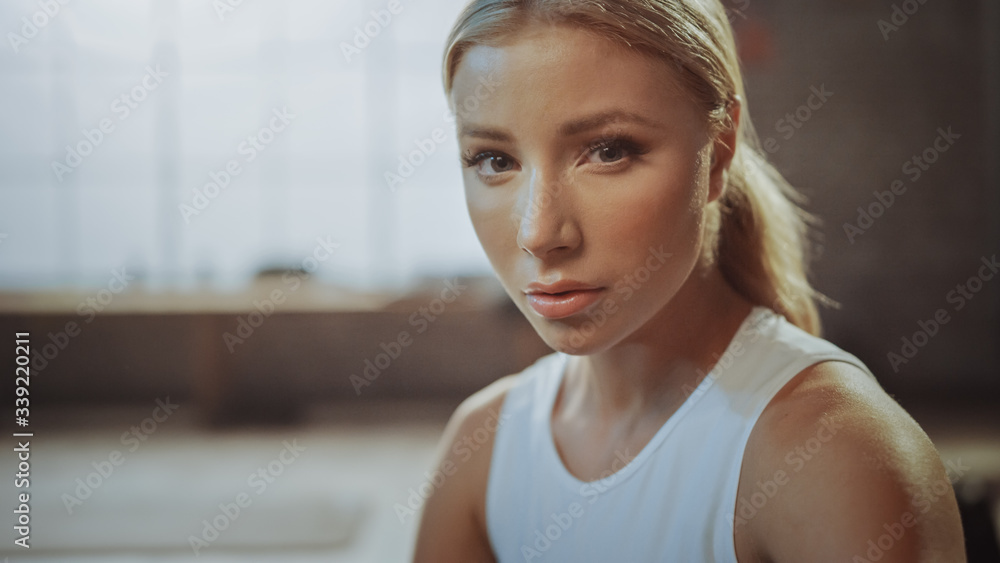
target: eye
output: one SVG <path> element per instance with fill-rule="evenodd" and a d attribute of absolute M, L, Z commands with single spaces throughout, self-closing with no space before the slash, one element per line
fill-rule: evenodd
<path fill-rule="evenodd" d="M 482 176 L 493 176 L 518 169 L 517 165 L 513 158 L 508 155 L 502 153 L 490 151 L 486 151 L 470 157 L 463 156 L 463 160 L 466 166 L 475 168 L 477 173 Z"/>
<path fill-rule="evenodd" d="M 596 156 L 599 161 L 608 163 L 617 161 L 624 157 L 625 152 L 621 146 L 614 145 L 600 147 L 596 151 Z"/>
<path fill-rule="evenodd" d="M 636 143 L 630 140 L 622 138 L 616 138 L 595 143 L 590 146 L 585 157 L 587 163 L 604 164 L 614 164 L 628 158 L 640 155 L 644 152 Z"/>

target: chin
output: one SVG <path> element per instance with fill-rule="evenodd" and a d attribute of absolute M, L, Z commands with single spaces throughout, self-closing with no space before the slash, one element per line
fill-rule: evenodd
<path fill-rule="evenodd" d="M 579 356 L 585 356 L 601 352 L 610 348 L 614 344 L 607 333 L 606 327 L 594 329 L 586 323 L 580 326 L 574 326 L 563 324 L 559 326 L 552 326 L 559 323 L 542 319 L 532 324 L 536 332 L 549 347 L 558 352 Z"/>

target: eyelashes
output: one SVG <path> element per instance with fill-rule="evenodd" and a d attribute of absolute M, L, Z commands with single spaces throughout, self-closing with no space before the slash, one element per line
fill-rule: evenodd
<path fill-rule="evenodd" d="M 461 155 L 461 160 L 466 167 L 471 167 L 488 158 L 498 156 L 507 156 L 494 151 L 485 151 L 474 155 L 472 152 L 467 152 Z"/>
<path fill-rule="evenodd" d="M 605 166 L 612 166 L 645 154 L 649 151 L 628 135 L 620 135 L 615 137 L 600 139 L 585 145 L 582 161 Z M 461 155 L 461 160 L 465 167 L 476 167 L 488 161 L 492 169 L 488 172 L 479 171 L 481 175 L 495 175 L 512 170 L 516 163 L 512 156 L 500 151 L 488 150 L 476 153 L 469 151 Z M 593 156 L 597 156 L 597 160 L 592 160 Z"/>
<path fill-rule="evenodd" d="M 613 159 L 610 162 L 601 160 L 600 163 L 609 163 L 618 162 L 624 158 L 640 156 L 648 151 L 642 147 L 633 139 L 626 135 L 620 136 L 595 142 L 589 146 L 587 156 L 599 151 L 600 155 L 605 156 L 618 154 L 621 158 Z M 628 156 L 620 156 L 624 152 Z"/>
<path fill-rule="evenodd" d="M 477 167 L 477 174 L 482 177 L 487 176 L 487 177 L 496 176 L 505 172 L 513 170 L 515 165 L 513 158 L 503 153 L 492 151 L 486 151 L 473 156 L 463 155 L 462 159 L 466 167 Z M 488 172 L 481 169 L 483 163 L 490 163 L 492 169 Z M 498 166 L 504 169 L 498 169 Z"/>

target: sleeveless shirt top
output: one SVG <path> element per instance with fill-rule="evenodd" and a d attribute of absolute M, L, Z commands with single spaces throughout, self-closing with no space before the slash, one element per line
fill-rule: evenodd
<path fill-rule="evenodd" d="M 751 311 L 711 371 L 686 389 L 687 399 L 639 452 L 618 452 L 618 458 L 598 481 L 583 482 L 567 470 L 555 446 L 550 425 L 552 410 L 570 356 L 559 352 L 545 356 L 519 374 L 503 401 L 494 443 L 486 494 L 486 516 L 489 541 L 499 563 L 548 561 L 565 563 L 736 562 L 734 527 L 743 523 L 766 498 L 758 488 L 743 494 L 755 503 L 737 507 L 737 491 L 743 457 L 750 433 L 765 407 L 789 380 L 809 366 L 828 360 L 844 361 L 875 377 L 857 357 L 824 340 L 806 333 L 769 308 L 757 306 Z M 789 479 L 802 466 L 786 458 Z"/>

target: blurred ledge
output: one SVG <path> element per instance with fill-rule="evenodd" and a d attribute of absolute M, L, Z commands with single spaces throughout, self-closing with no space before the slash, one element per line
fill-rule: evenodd
<path fill-rule="evenodd" d="M 405 398 L 366 400 L 358 399 L 318 400 L 303 403 L 295 420 L 278 426 L 266 420 L 245 420 L 240 424 L 227 425 L 222 427 L 205 425 L 204 413 L 192 397 L 171 397 L 168 402 L 178 406 L 167 418 L 156 425 L 155 435 L 183 440 L 194 435 L 213 435 L 224 437 L 275 435 L 289 431 L 350 432 L 365 430 L 378 431 L 389 427 L 423 434 L 443 431 L 445 425 L 461 401 L 461 398 L 429 399 L 409 399 Z M 150 417 L 156 405 L 154 400 L 149 402 L 68 404 L 42 404 L 32 409 L 31 430 L 41 436 L 58 436 L 87 441 L 88 436 L 108 435 L 117 438 L 122 432 Z"/>
<path fill-rule="evenodd" d="M 307 296 L 304 290 L 278 304 L 262 301 L 275 289 L 273 276 L 262 276 L 252 291 L 233 296 L 202 295 L 204 308 L 163 312 L 129 309 L 121 299 L 101 312 L 65 310 L 48 303 L 53 312 L 0 312 L 0 334 L 29 333 L 32 394 L 47 404 L 71 406 L 142 403 L 167 396 L 194 402 L 202 420 L 212 425 L 287 424 L 301 420 L 304 408 L 316 401 L 334 400 L 366 402 L 394 399 L 454 400 L 463 398 L 502 376 L 519 371 L 550 351 L 493 278 L 456 278 L 421 282 L 402 295 L 384 294 L 353 302 L 348 293 L 338 293 L 339 307 L 292 309 L 293 300 Z M 316 294 L 339 291 L 315 287 Z M 235 302 L 243 305 L 227 311 Z M 306 298 L 295 302 L 301 308 Z"/>
<path fill-rule="evenodd" d="M 87 290 L 0 291 L 0 314 L 76 314 L 86 317 L 96 314 L 120 314 L 137 313 L 156 314 L 237 313 L 252 311 L 257 303 L 270 302 L 277 312 L 334 312 L 412 309 L 425 305 L 445 292 L 449 299 L 452 293 L 445 289 L 456 286 L 465 298 L 456 302 L 455 309 L 492 306 L 507 299 L 497 279 L 490 277 L 453 277 L 449 279 L 421 279 L 400 290 L 361 291 L 308 279 L 307 272 L 294 270 L 272 270 L 263 272 L 245 287 L 231 291 L 218 290 L 208 286 L 186 290 L 159 290 L 151 288 L 140 280 L 124 285 L 109 282 L 107 287 Z"/>
<path fill-rule="evenodd" d="M 987 398 L 981 401 L 907 401 L 901 404 L 921 426 L 931 439 L 944 460 L 960 461 L 969 467 L 968 474 L 974 479 L 979 479 L 1000 485 L 1000 415 L 995 398 Z"/>

